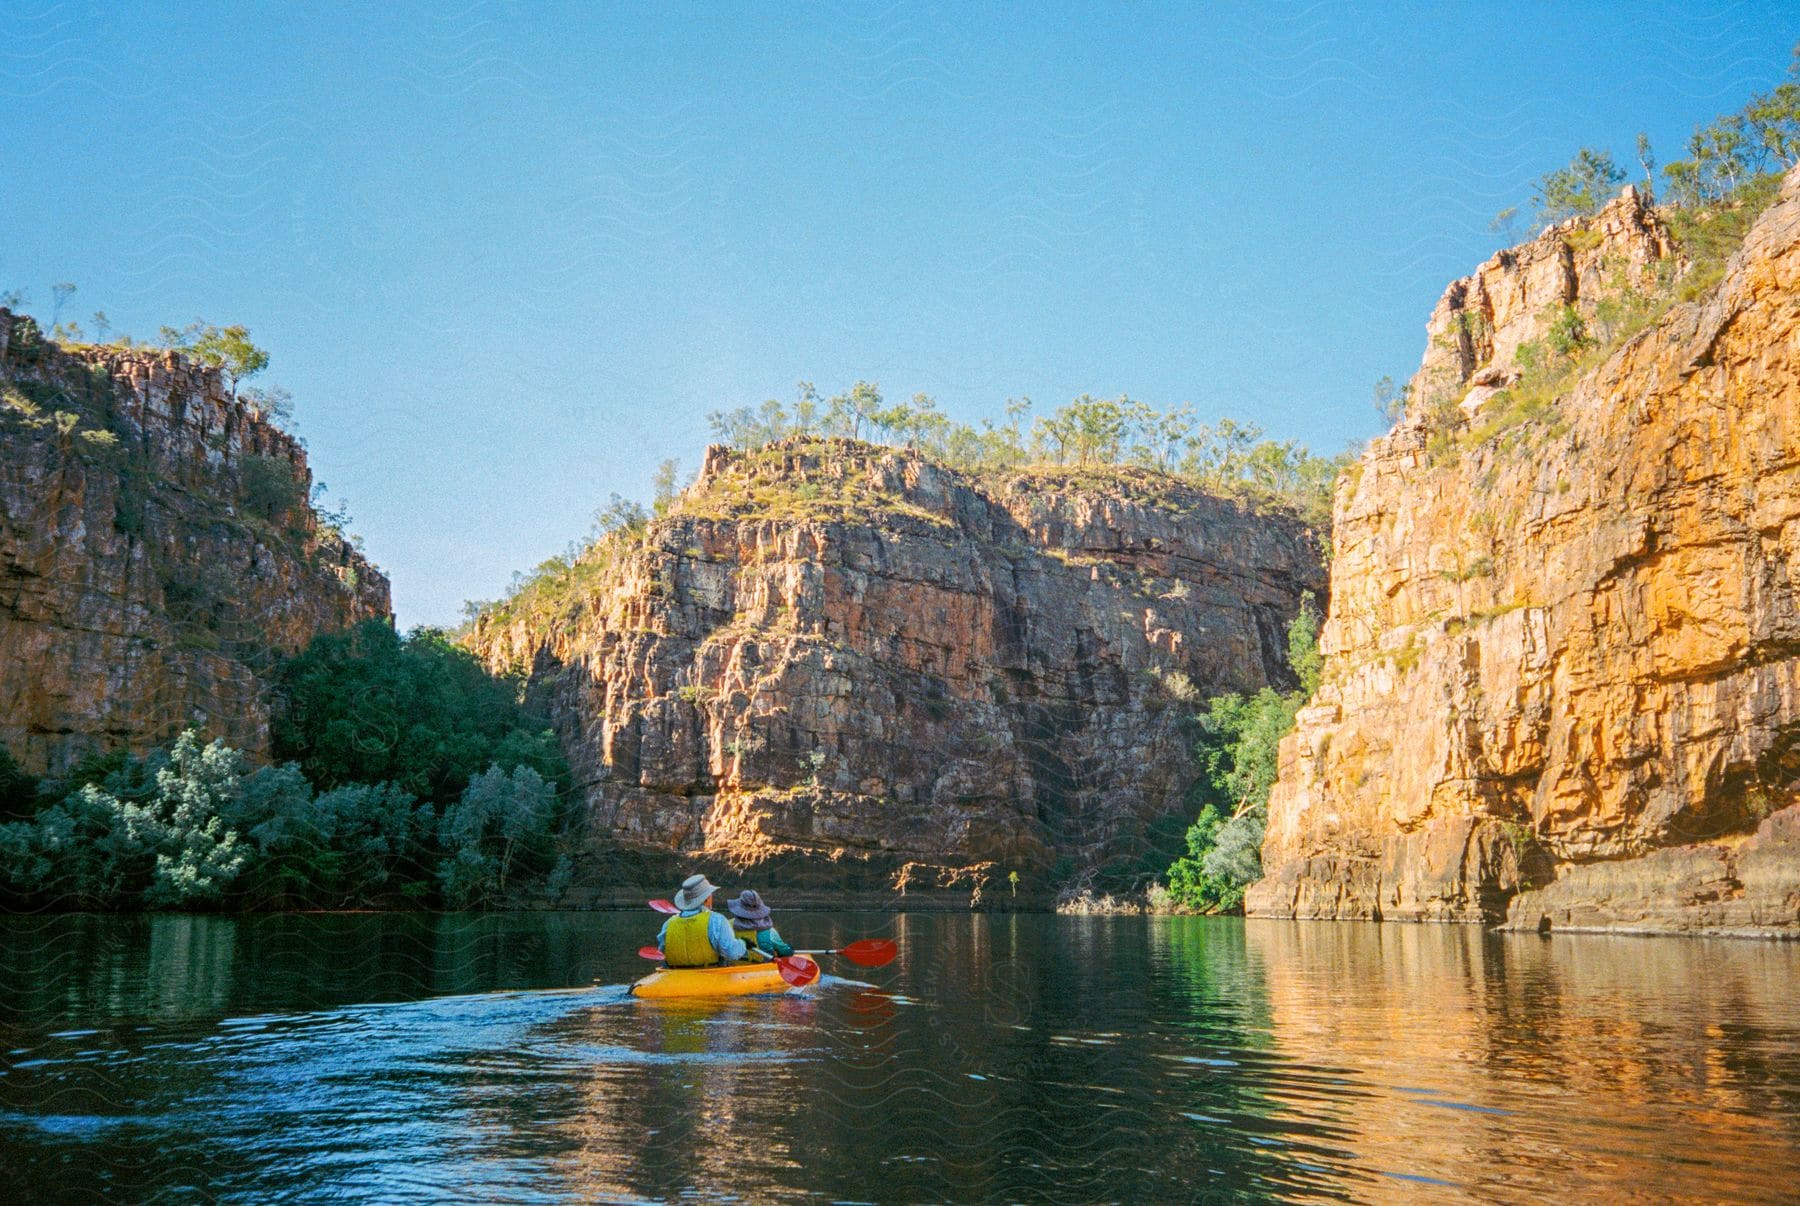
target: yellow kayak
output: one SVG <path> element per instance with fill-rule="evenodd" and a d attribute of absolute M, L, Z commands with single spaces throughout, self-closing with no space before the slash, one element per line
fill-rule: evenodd
<path fill-rule="evenodd" d="M 720 997 L 785 991 L 790 987 L 773 961 L 760 963 L 735 964 L 706 968 L 660 968 L 632 985 L 632 994 L 642 998 L 681 998 Z"/>

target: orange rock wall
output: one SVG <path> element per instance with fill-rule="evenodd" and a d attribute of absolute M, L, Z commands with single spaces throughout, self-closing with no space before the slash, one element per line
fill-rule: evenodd
<path fill-rule="evenodd" d="M 1479 440 L 1468 435 L 1489 418 L 1480 398 L 1465 403 L 1459 450 L 1433 452 L 1425 405 L 1373 445 L 1338 490 L 1324 683 L 1284 746 L 1263 853 L 1266 875 L 1246 901 L 1253 915 L 1498 921 L 1521 926 L 1752 932 L 1800 929 L 1800 596 L 1800 174 L 1757 223 L 1717 289 L 1632 338 L 1554 404 L 1555 417 Z M 1489 312 L 1490 341 L 1460 361 L 1435 338 L 1414 390 L 1439 389 L 1446 371 L 1480 391 L 1484 372 L 1502 381 L 1514 366 L 1490 359 L 1543 332 L 1535 299 L 1591 307 L 1580 259 L 1640 266 L 1667 252 L 1658 228 L 1627 195 L 1593 227 L 1563 225 L 1453 286 L 1432 321 L 1434 335 L 1458 329 L 1448 316 L 1477 298 L 1531 297 Z"/>

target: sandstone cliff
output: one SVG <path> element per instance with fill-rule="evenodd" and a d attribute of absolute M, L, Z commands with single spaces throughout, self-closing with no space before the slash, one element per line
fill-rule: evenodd
<path fill-rule="evenodd" d="M 755 873 L 757 882 L 912 895 L 953 884 L 962 897 L 1018 869 L 1030 895 L 1080 869 L 1168 862 L 1149 852 L 1158 835 L 1180 842 L 1183 797 L 1195 774 L 1191 727 L 1197 694 L 1289 683 L 1283 631 L 1307 591 L 1323 591 L 1318 545 L 1296 520 L 1256 514 L 1143 470 L 1028 472 L 977 481 L 904 452 L 841 441 L 795 440 L 746 454 L 713 447 L 698 482 L 641 536 L 604 543 L 568 574 L 483 616 L 468 640 L 493 666 L 528 665 L 535 689 L 547 693 L 585 805 L 586 882 L 575 898 L 590 900 L 621 857 L 671 874 L 677 859 Z"/>
<path fill-rule="evenodd" d="M 62 770 L 85 754 L 122 747 L 139 751 L 192 724 L 255 754 L 268 745 L 268 694 L 263 676 L 279 655 L 299 649 L 316 633 L 389 613 L 388 583 L 338 534 L 322 527 L 307 501 L 311 480 L 301 445 L 223 389 L 219 374 L 168 352 L 110 347 L 66 348 L 42 339 L 34 323 L 0 309 L 0 741 L 31 770 Z"/>
<path fill-rule="evenodd" d="M 1667 283 L 1684 268 L 1664 227 L 1630 190 L 1596 219 L 1563 224 L 1453 284 L 1438 307 L 1408 418 L 1371 447 L 1337 491 L 1324 684 L 1284 744 L 1263 853 L 1267 877 L 1251 890 L 1246 907 L 1256 915 L 1502 921 L 1518 927 L 1763 932 L 1800 929 L 1800 330 L 1800 176 L 1792 174 L 1709 293 L 1668 309 L 1549 399 L 1506 388 L 1571 312 L 1595 329 L 1643 302 L 1648 279 Z"/>

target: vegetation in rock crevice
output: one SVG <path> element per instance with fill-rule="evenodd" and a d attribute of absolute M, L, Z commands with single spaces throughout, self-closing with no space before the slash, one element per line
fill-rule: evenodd
<path fill-rule="evenodd" d="M 1677 245 L 1677 254 L 1638 271 L 1615 259 L 1603 262 L 1605 277 L 1596 297 L 1582 306 L 1552 306 L 1539 316 L 1544 335 L 1519 345 L 1515 358 L 1516 378 L 1494 392 L 1471 420 L 1461 412 L 1467 383 L 1443 383 L 1417 401 L 1428 430 L 1428 450 L 1433 464 L 1453 463 L 1463 450 L 1493 444 L 1503 453 L 1559 437 L 1566 428 L 1555 405 L 1579 380 L 1675 306 L 1704 297 L 1721 282 L 1726 265 L 1760 215 L 1776 197 L 1785 172 L 1800 162 L 1800 49 L 1786 81 L 1696 131 L 1688 143 L 1689 157 L 1662 166 L 1663 201 L 1654 211 Z M 1542 223 L 1571 223 L 1557 236 L 1578 252 L 1598 245 L 1600 234 L 1581 223 L 1600 211 L 1628 177 L 1608 152 L 1583 146 L 1568 165 L 1543 175 L 1535 185 L 1533 199 Z M 1644 194 L 1654 196 L 1656 161 L 1647 137 L 1638 135 L 1637 148 Z M 1407 400 L 1388 387 L 1386 411 L 1392 418 L 1407 409 Z M 1458 315 L 1465 325 L 1485 322 L 1479 312 Z M 1497 217 L 1495 226 L 1509 225 L 1516 209 Z"/>
<path fill-rule="evenodd" d="M 1201 736 L 1197 747 L 1203 772 L 1192 793 L 1201 806 L 1186 835 L 1186 852 L 1168 868 L 1166 895 L 1178 907 L 1208 913 L 1240 910 L 1245 890 L 1261 876 L 1260 849 L 1266 825 L 1269 796 L 1277 776 L 1279 742 L 1293 729 L 1297 713 L 1317 689 L 1324 663 L 1317 644 L 1319 617 L 1310 594 L 1287 632 L 1288 662 L 1301 682 L 1298 690 L 1282 693 L 1266 687 L 1254 695 L 1229 694 L 1213 698 L 1200 718 Z"/>

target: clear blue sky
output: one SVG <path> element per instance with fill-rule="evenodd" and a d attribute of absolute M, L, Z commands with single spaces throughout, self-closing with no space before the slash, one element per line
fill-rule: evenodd
<path fill-rule="evenodd" d="M 1194 405 L 1330 451 L 1375 432 L 1371 381 L 1416 366 L 1428 312 L 1444 285 L 1495 249 L 1488 220 L 1586 142 L 1629 156 L 1638 129 L 1673 159 L 1693 126 L 1779 80 L 1800 29 L 1797 7 L 1747 3 L 1054 6 L 520 6 L 455 0 L 406 12 L 227 4 L 123 7 L 0 0 L 0 289 L 27 287 L 42 310 L 55 280 L 80 285 L 68 315 L 101 309 L 136 335 L 195 318 L 244 322 L 275 357 L 268 379 L 291 388 L 317 475 L 350 505 L 371 556 L 391 574 L 400 623 L 446 622 L 582 532 L 609 491 L 642 498 L 659 459 L 697 466 L 709 411 L 790 394 L 801 377 L 832 393 L 865 376 L 897 396 L 925 390 L 964 420 L 997 413 L 1009 394 L 1054 406 L 1083 391 Z"/>

